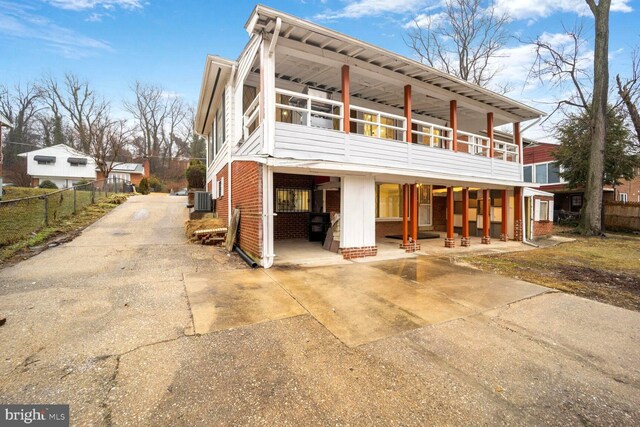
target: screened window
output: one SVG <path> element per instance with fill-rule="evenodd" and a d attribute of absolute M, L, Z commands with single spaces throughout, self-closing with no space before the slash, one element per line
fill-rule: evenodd
<path fill-rule="evenodd" d="M 535 166 L 535 181 L 536 183 L 545 184 L 548 182 L 547 171 L 547 164 L 541 164 Z"/>
<path fill-rule="evenodd" d="M 540 211 L 539 215 L 540 221 L 548 221 L 549 219 L 549 205 L 548 201 L 540 201 Z"/>
<path fill-rule="evenodd" d="M 524 174 L 524 181 L 527 182 L 531 183 L 533 182 L 532 171 L 532 166 L 524 166 L 523 170 Z"/>
<path fill-rule="evenodd" d="M 401 185 L 397 184 L 379 184 L 377 187 L 377 218 L 398 218 L 402 216 L 402 198 Z"/>
<path fill-rule="evenodd" d="M 310 190 L 306 189 L 280 188 L 276 188 L 276 212 L 310 212 L 311 198 L 311 194 Z"/>

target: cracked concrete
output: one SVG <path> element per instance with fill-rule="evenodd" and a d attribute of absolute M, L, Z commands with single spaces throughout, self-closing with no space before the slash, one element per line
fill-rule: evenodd
<path fill-rule="evenodd" d="M 0 329 L 0 403 L 70 403 L 72 425 L 302 425 L 317 424 L 364 425 L 585 425 L 636 425 L 640 423 L 640 314 L 626 310 L 457 267 L 423 257 L 405 261 L 345 265 L 335 269 L 273 270 L 267 274 L 305 310 L 293 310 L 288 317 L 264 318 L 260 313 L 281 313 L 271 307 L 255 305 L 242 324 L 223 323 L 205 324 L 210 333 L 200 334 L 188 299 L 186 277 L 211 277 L 222 281 L 212 294 L 204 293 L 221 313 L 238 313 L 241 306 L 258 298 L 250 291 L 265 292 L 265 283 L 255 277 L 243 281 L 244 264 L 212 248 L 186 244 L 183 234 L 184 198 L 163 196 L 133 197 L 74 240 L 0 272 L 0 311 L 8 320 Z M 321 305 L 323 299 L 336 306 L 344 320 L 343 324 Z M 365 332 L 374 324 L 383 325 L 372 335 Z M 459 314 L 451 317 L 442 314 L 448 307 Z"/>

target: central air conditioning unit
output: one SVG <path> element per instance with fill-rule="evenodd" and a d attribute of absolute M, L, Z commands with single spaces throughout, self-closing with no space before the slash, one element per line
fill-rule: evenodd
<path fill-rule="evenodd" d="M 197 191 L 195 193 L 195 197 L 194 212 L 211 212 L 213 207 L 212 202 L 211 192 Z"/>

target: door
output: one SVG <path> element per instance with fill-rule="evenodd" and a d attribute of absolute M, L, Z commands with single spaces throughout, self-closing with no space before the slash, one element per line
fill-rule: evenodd
<path fill-rule="evenodd" d="M 524 228 L 523 233 L 524 239 L 529 241 L 532 240 L 532 208 L 531 197 L 525 197 L 524 200 L 525 203 L 524 212 L 525 213 L 523 223 Z"/>
<path fill-rule="evenodd" d="M 419 220 L 418 222 L 419 226 L 432 226 L 432 187 L 429 185 L 424 185 L 418 184 L 418 199 L 419 209 L 418 214 Z"/>

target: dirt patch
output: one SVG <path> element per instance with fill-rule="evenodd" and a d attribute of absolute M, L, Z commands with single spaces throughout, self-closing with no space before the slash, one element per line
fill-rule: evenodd
<path fill-rule="evenodd" d="M 558 267 L 557 272 L 561 279 L 581 283 L 588 283 L 608 288 L 622 290 L 640 295 L 640 278 L 629 274 L 605 271 L 587 267 L 579 266 L 565 265 Z"/>

